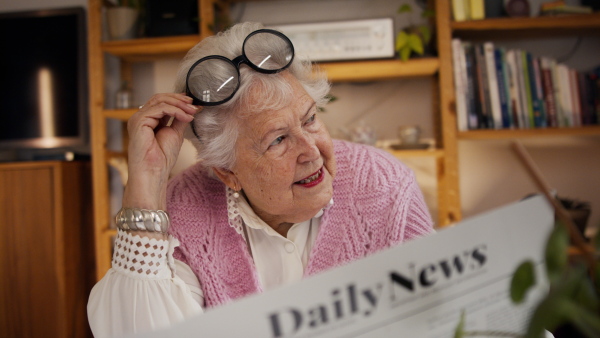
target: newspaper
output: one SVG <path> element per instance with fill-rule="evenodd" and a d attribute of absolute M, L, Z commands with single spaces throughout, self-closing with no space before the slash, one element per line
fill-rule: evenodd
<path fill-rule="evenodd" d="M 145 334 L 144 337 L 396 337 L 452 337 L 462 310 L 466 312 L 466 330 L 498 330 L 522 333 L 533 306 L 548 288 L 540 277 L 534 291 L 529 293 L 524 304 L 517 306 L 511 304 L 508 293 L 512 273 L 518 264 L 526 259 L 534 260 L 539 277 L 543 267 L 543 248 L 553 224 L 553 211 L 540 195 L 470 219 L 432 235 L 392 248 L 342 267 L 306 279 L 300 282 L 246 298 L 212 310 L 165 330 Z"/>

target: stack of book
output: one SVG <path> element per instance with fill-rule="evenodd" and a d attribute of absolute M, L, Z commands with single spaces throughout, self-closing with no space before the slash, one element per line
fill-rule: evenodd
<path fill-rule="evenodd" d="M 525 50 L 498 48 L 491 42 L 477 44 L 453 39 L 453 61 L 456 98 L 457 122 L 459 131 L 479 129 L 508 129 L 517 128 L 522 129 L 556 127 L 574 127 L 599 124 L 600 118 L 600 67 L 590 72 L 579 72 L 551 58 L 543 57 L 535 57 Z"/>

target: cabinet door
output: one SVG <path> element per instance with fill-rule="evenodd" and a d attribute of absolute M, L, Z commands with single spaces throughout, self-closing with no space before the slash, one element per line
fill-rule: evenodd
<path fill-rule="evenodd" d="M 60 278 L 56 272 L 58 265 L 57 229 L 54 203 L 59 203 L 55 197 L 54 167 L 44 167 L 22 168 L 14 169 L 10 167 L 0 169 L 0 337 L 58 337 L 63 315 L 61 309 Z"/>

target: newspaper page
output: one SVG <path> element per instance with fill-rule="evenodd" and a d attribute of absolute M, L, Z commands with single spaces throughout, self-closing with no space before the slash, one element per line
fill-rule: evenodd
<path fill-rule="evenodd" d="M 537 276 L 542 276 L 544 245 L 553 225 L 553 210 L 540 195 L 470 219 L 432 235 L 392 248 L 347 265 L 259 295 L 254 295 L 215 309 L 164 330 L 145 334 L 144 337 L 412 337 L 452 337 L 462 310 L 466 312 L 466 330 L 495 330 L 522 333 L 534 304 L 548 288 L 546 282 L 540 277 L 536 287 L 519 306 L 512 305 L 508 294 L 511 277 L 517 265 L 528 258 L 536 262 Z"/>

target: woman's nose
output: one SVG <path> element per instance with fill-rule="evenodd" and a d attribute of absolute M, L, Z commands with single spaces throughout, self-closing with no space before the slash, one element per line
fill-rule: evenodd
<path fill-rule="evenodd" d="M 300 152 L 298 158 L 298 163 L 310 162 L 318 160 L 320 157 L 320 152 L 317 146 L 316 139 L 311 135 L 304 132 L 300 138 L 299 137 L 300 141 L 298 145 L 300 148 Z"/>

